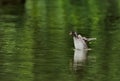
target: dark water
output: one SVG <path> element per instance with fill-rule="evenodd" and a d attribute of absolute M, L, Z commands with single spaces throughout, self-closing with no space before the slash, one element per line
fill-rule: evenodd
<path fill-rule="evenodd" d="M 0 12 L 0 80 L 3 81 L 120 81 L 120 43 L 120 28 L 119 9 L 118 5 L 116 6 L 117 3 L 112 3 L 112 1 L 108 3 L 100 3 L 89 1 L 89 4 L 82 0 L 82 3 L 76 3 L 71 1 L 67 6 L 61 0 L 53 1 L 48 1 L 46 2 L 41 0 L 37 2 L 42 5 L 35 4 L 37 5 L 32 4 L 28 0 L 27 7 L 19 6 L 9 6 L 1 7 Z M 72 37 L 68 33 L 72 30 L 76 31 L 84 36 L 89 37 L 96 37 L 98 40 L 90 42 L 88 46 L 93 50 L 88 51 L 87 55 L 87 59 L 84 65 L 80 67 L 74 67 L 74 49 Z M 114 5 L 114 10 L 113 8 L 111 5 Z M 66 1 L 67 4 L 67 0 Z"/>

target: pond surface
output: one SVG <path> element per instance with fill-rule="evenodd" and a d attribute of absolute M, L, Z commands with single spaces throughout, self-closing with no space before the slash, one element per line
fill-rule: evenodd
<path fill-rule="evenodd" d="M 43 4 L 41 10 L 38 15 L 33 9 L 32 13 L 31 10 L 25 10 L 23 6 L 12 7 L 10 6 L 2 7 L 0 10 L 0 80 L 3 81 L 120 81 L 120 26 L 120 20 L 118 19 L 110 19 L 113 18 L 117 18 L 115 17 L 106 16 L 102 13 L 98 13 L 93 10 L 92 10 L 87 14 L 87 12 L 88 12 L 85 7 L 80 8 L 79 10 L 85 10 L 87 11 L 81 13 L 80 15 L 77 13 L 77 8 L 74 12 L 71 18 L 71 14 L 65 15 L 65 13 L 68 14 L 60 7 L 56 7 L 50 5 L 47 9 L 47 13 Z M 74 68 L 74 50 L 73 40 L 71 36 L 69 36 L 69 31 L 73 31 L 72 30 L 76 31 L 86 37 L 94 37 L 98 40 L 89 42 L 88 47 L 92 49 L 93 50 L 88 51 L 87 55 L 87 59 L 84 65 L 82 66 L 75 66 Z M 90 14 L 91 13 L 90 17 L 85 15 L 87 15 Z M 51 10 L 54 8 L 54 11 Z M 76 16 L 80 16 L 80 17 L 76 17 Z"/>

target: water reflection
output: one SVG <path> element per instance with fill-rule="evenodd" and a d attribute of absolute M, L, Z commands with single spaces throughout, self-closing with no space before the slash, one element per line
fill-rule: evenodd
<path fill-rule="evenodd" d="M 74 61 L 73 66 L 74 70 L 77 70 L 82 68 L 82 65 L 83 67 L 87 58 L 87 51 L 88 50 L 84 49 L 79 50 L 81 49 L 75 49 L 74 52 Z"/>

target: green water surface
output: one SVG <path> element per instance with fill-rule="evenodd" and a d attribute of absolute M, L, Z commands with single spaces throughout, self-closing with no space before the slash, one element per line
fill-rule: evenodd
<path fill-rule="evenodd" d="M 0 81 L 120 81 L 120 5 L 120 1 L 115 0 L 115 1 L 110 0 L 110 1 L 105 0 L 104 2 L 97 0 L 80 0 L 82 1 L 74 0 L 70 0 L 72 1 L 66 0 L 42 0 L 34 1 L 28 0 L 25 5 L 9 6 L 2 6 L 0 9 Z M 76 31 L 86 37 L 94 37 L 98 39 L 89 43 L 88 45 L 92 50 L 88 51 L 87 56 L 87 60 L 85 66 L 78 70 L 74 70 L 73 66 L 73 62 L 74 52 L 73 40 L 71 36 L 69 36 L 69 31 Z"/>

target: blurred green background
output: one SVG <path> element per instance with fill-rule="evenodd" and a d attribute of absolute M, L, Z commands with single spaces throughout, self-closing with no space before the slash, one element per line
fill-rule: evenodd
<path fill-rule="evenodd" d="M 120 0 L 0 0 L 0 81 L 120 81 Z M 73 44 L 73 40 L 71 36 L 69 36 L 69 31 L 76 31 L 86 37 L 96 37 L 97 40 L 89 43 L 89 48 L 92 48 L 92 50 L 88 52 L 88 58 L 85 66 L 81 69 L 74 70 L 73 66 L 73 61 L 74 53 L 73 48 L 74 48 Z"/>

